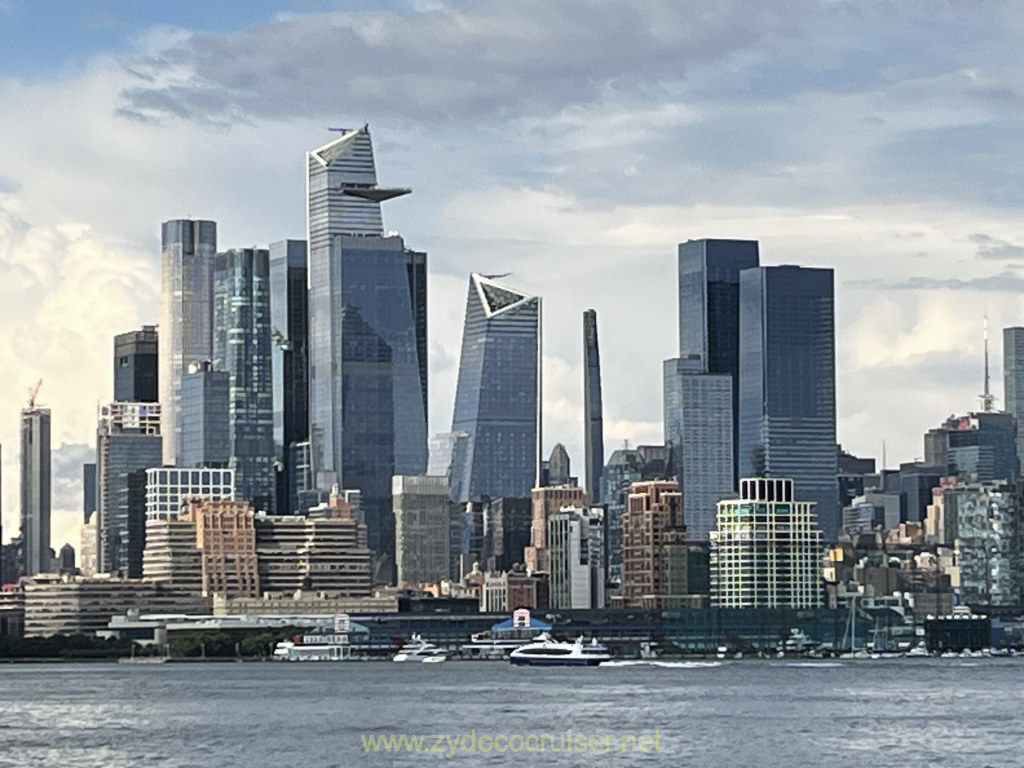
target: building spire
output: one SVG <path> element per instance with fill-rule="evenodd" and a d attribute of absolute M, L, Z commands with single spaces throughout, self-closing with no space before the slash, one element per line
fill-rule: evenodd
<path fill-rule="evenodd" d="M 995 396 L 991 394 L 990 387 L 989 357 L 988 342 L 988 321 L 986 312 L 984 316 L 983 327 L 984 361 L 984 385 L 983 392 L 980 397 L 983 412 L 992 412 L 994 409 L 994 404 Z"/>

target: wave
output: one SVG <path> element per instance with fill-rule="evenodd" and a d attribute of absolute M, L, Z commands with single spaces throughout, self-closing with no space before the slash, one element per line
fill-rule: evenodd
<path fill-rule="evenodd" d="M 637 660 L 614 660 L 603 662 L 600 666 L 601 668 L 610 667 L 621 667 L 644 666 L 667 668 L 678 668 L 682 669 L 693 668 L 706 668 L 722 666 L 722 662 L 718 661 L 669 661 L 653 659 L 641 659 Z"/>

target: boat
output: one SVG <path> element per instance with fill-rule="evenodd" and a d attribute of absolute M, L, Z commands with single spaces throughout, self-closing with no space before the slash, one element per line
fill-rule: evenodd
<path fill-rule="evenodd" d="M 930 655 L 926 647 L 922 644 L 918 644 L 907 651 L 904 656 L 908 658 L 928 658 Z"/>
<path fill-rule="evenodd" d="M 445 661 L 449 652 L 425 640 L 419 634 L 413 634 L 411 640 L 402 646 L 392 659 L 395 662 L 413 662 L 436 663 Z"/>
<path fill-rule="evenodd" d="M 552 626 L 531 616 L 529 609 L 519 609 L 514 611 L 512 617 L 493 625 L 490 630 L 475 633 L 470 636 L 470 642 L 463 644 L 460 649 L 461 654 L 470 658 L 487 659 L 506 659 L 512 651 L 530 642 L 541 633 L 550 631 Z"/>
<path fill-rule="evenodd" d="M 353 626 L 347 614 L 340 614 L 334 617 L 333 625 L 322 626 L 301 635 L 296 635 L 290 640 L 278 642 L 273 653 L 274 660 L 293 661 L 345 661 L 352 658 Z"/>
<path fill-rule="evenodd" d="M 534 666 L 596 666 L 611 658 L 606 646 L 594 639 L 587 645 L 581 636 L 574 642 L 555 641 L 550 635 L 544 633 L 531 642 L 513 650 L 509 657 L 512 664 Z"/>

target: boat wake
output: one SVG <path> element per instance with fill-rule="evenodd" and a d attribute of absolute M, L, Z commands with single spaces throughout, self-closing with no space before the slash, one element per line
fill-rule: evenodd
<path fill-rule="evenodd" d="M 706 668 L 722 666 L 722 662 L 718 661 L 671 661 L 652 659 L 636 659 L 632 660 L 613 660 L 604 662 L 599 666 L 603 667 L 620 667 L 643 666 L 686 669 L 697 668 Z"/>

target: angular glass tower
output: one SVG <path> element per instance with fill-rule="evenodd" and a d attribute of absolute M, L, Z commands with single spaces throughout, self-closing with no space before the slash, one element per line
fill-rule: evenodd
<path fill-rule="evenodd" d="M 156 326 L 146 325 L 140 330 L 119 334 L 114 337 L 114 400 L 120 402 L 158 402 L 158 336 Z"/>
<path fill-rule="evenodd" d="M 585 449 L 585 487 L 591 504 L 598 504 L 602 502 L 601 480 L 604 463 L 602 393 L 601 386 L 601 373 L 596 310 L 588 309 L 583 314 L 584 344 L 584 389 L 585 431 L 584 441 Z"/>
<path fill-rule="evenodd" d="M 214 370 L 211 361 L 194 366 L 182 381 L 181 405 L 184 425 L 179 453 L 179 466 L 188 467 L 213 466 L 226 468 L 230 459 L 232 447 L 229 411 L 231 376 L 227 371 Z M 147 468 L 159 464 L 148 464 Z"/>
<path fill-rule="evenodd" d="M 338 138 L 307 154 L 309 281 L 310 440 L 315 484 L 323 491 L 338 483 L 341 489 L 362 490 L 370 547 L 379 553 L 393 553 L 391 506 L 391 474 L 423 474 L 427 464 L 426 254 L 408 250 L 399 236 L 384 234 L 379 203 L 409 193 L 409 189 L 378 188 L 370 132 L 367 127 L 344 131 Z"/>
<path fill-rule="evenodd" d="M 215 223 L 211 221 L 171 220 L 162 224 L 162 268 L 158 388 L 162 412 L 161 432 L 163 444 L 163 464 L 177 465 L 182 426 L 180 399 L 182 378 L 188 373 L 189 365 L 212 359 L 213 291 L 213 270 L 217 236 Z"/>
<path fill-rule="evenodd" d="M 268 250 L 247 248 L 230 250 L 216 255 L 214 275 L 214 321 L 213 368 L 229 373 L 228 428 L 230 447 L 229 467 L 235 470 L 236 498 L 250 501 L 255 510 L 273 512 L 276 492 L 275 479 L 275 449 L 273 433 L 273 400 L 271 370 L 271 349 L 269 255 Z"/>
<path fill-rule="evenodd" d="M 839 522 L 837 468 L 835 387 L 834 278 L 832 269 L 779 266 L 745 270 L 740 277 L 740 472 L 743 477 L 792 478 L 797 498 L 816 502 L 818 519 L 827 540 L 835 540 Z"/>
<path fill-rule="evenodd" d="M 453 468 L 452 486 L 460 489 L 458 501 L 476 500 L 485 497 L 528 497 L 538 478 L 540 378 L 541 300 L 500 285 L 488 277 L 473 273 L 470 278 L 453 421 L 452 432 L 466 432 L 469 436 L 462 466 Z"/>

